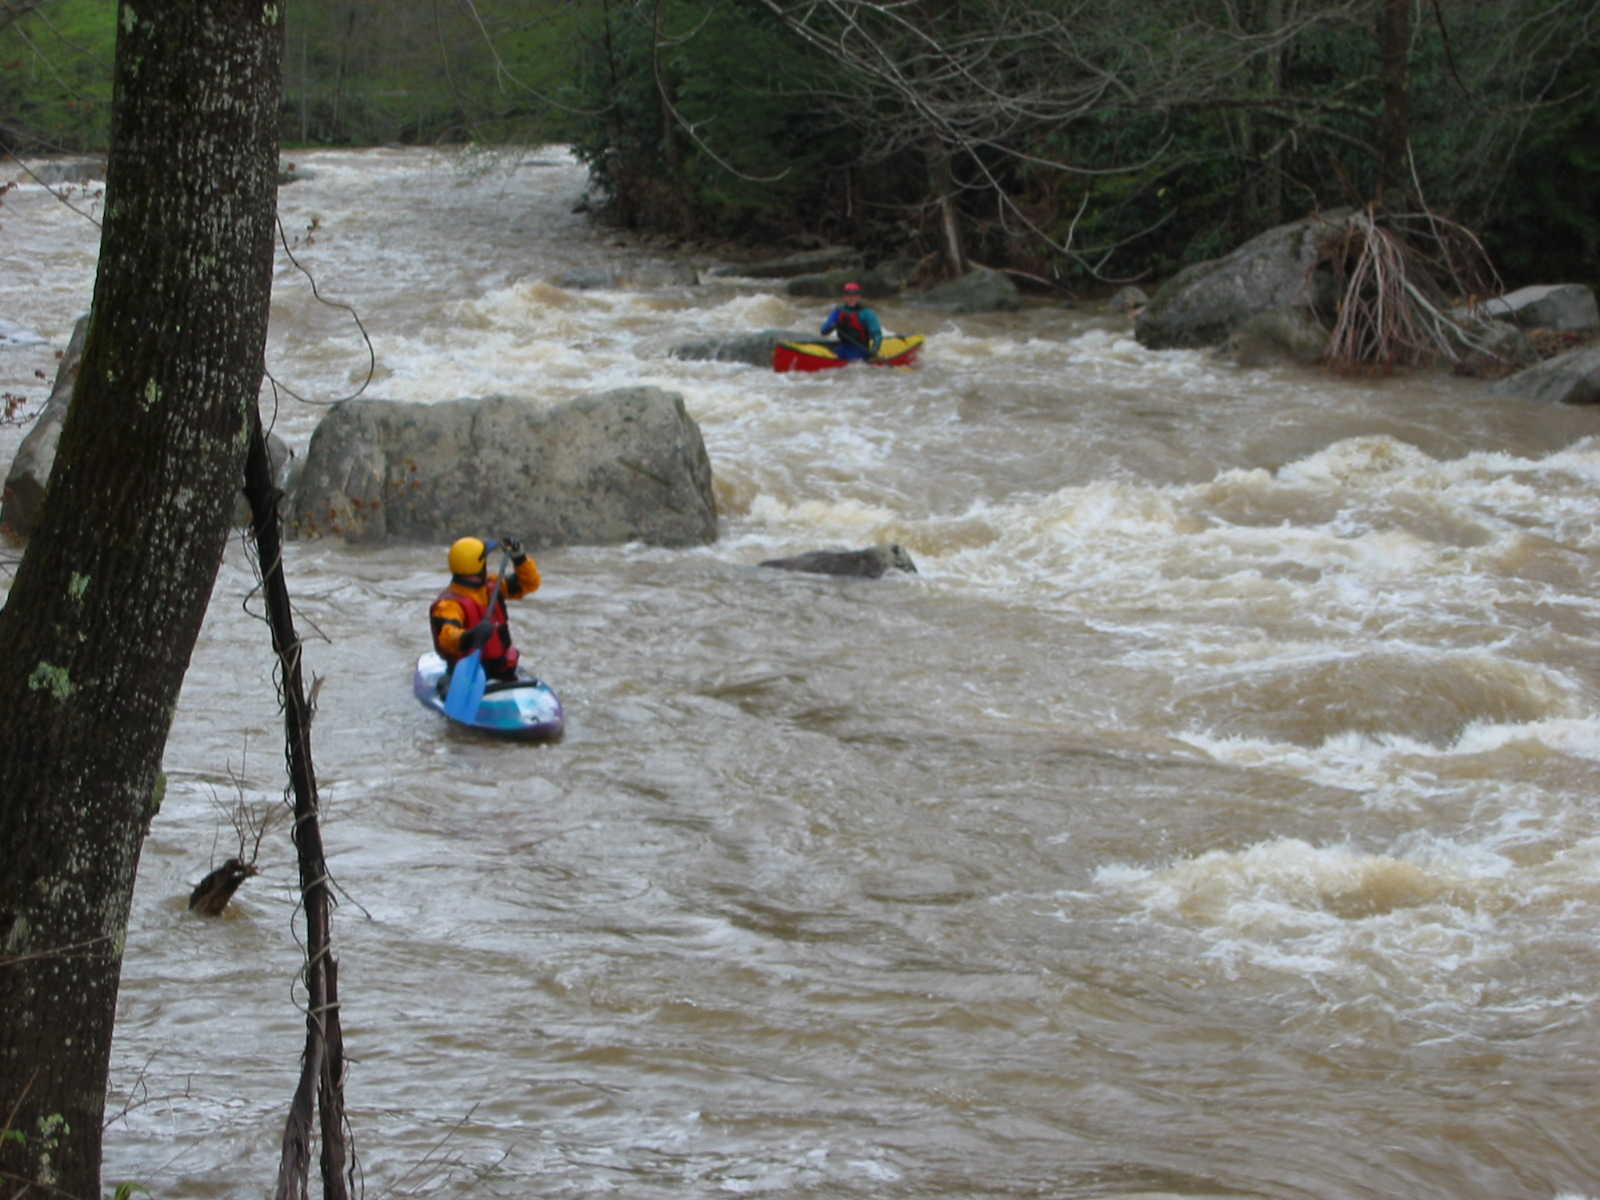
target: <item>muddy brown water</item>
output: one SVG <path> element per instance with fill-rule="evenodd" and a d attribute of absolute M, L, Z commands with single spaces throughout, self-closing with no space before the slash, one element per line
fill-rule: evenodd
<path fill-rule="evenodd" d="M 629 1197 L 1099 1197 L 1151 1193 L 1338 1198 L 1600 1195 L 1595 998 L 1600 967 L 1600 446 L 1590 412 L 1491 397 L 1483 385 L 1429 374 L 1371 381 L 1141 349 L 1121 317 L 1037 304 L 1020 313 L 951 319 L 894 300 L 880 306 L 886 327 L 929 336 L 920 365 L 787 377 L 740 365 L 673 360 L 677 342 L 765 327 L 805 327 L 823 314 L 753 281 L 686 275 L 687 258 L 651 257 L 573 212 L 583 171 L 559 149 L 495 157 L 385 149 L 302 154 L 280 209 L 292 253 L 326 299 L 355 306 L 377 359 L 366 394 L 410 401 L 505 392 L 554 403 L 586 391 L 649 383 L 683 395 L 707 442 L 722 511 L 722 538 L 700 549 L 568 548 L 538 553 L 544 587 L 514 610 L 519 642 L 568 711 L 569 732 L 557 746 L 500 745 L 454 733 L 410 697 L 445 548 L 295 543 L 289 568 L 308 667 L 321 680 L 314 750 L 341 905 L 336 916 L 353 1135 L 368 1195 Z M 253 571 L 241 544 L 230 548 L 174 725 L 167 798 L 146 844 L 129 932 L 108 1114 L 107 1185 L 134 1179 L 165 1200 L 268 1192 L 303 1035 L 292 852 L 280 830 L 222 920 L 186 910 L 189 888 L 237 847 L 227 810 L 282 795 L 281 730 Z M 25 184 L 0 209 L 0 389 L 42 400 L 57 350 L 88 303 L 97 236 L 94 188 L 75 197 L 78 213 Z M 266 396 L 277 431 L 302 451 L 327 403 L 356 389 L 369 369 L 361 331 L 320 301 L 280 251 Z M 877 582 L 763 570 L 755 564 L 825 546 L 899 541 L 920 569 Z M 567 272 L 610 271 L 614 286 L 576 290 Z"/>

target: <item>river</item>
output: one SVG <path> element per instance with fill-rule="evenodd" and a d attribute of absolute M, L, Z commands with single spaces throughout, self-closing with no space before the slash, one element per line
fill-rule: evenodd
<path fill-rule="evenodd" d="M 722 521 L 720 540 L 699 550 L 584 546 L 537 551 L 545 585 L 512 613 L 524 654 L 567 704 L 568 735 L 550 747 L 491 743 L 451 733 L 408 690 L 446 548 L 293 543 L 287 570 L 319 695 L 313 743 L 333 872 L 352 1134 L 367 1195 L 904 1198 L 1183 1196 L 1550 1199 L 1600 1195 L 1600 808 L 1600 447 L 1593 410 L 1536 407 L 1443 374 L 1357 379 L 1139 347 L 1125 318 L 1085 304 L 959 319 L 885 301 L 886 328 L 929 335 L 916 368 L 795 375 L 669 356 L 672 346 L 716 333 L 813 326 L 823 311 L 749 279 L 706 276 L 704 257 L 639 247 L 575 212 L 585 173 L 559 148 L 502 157 L 392 148 L 298 154 L 302 180 L 285 187 L 268 359 L 272 427 L 297 452 L 341 395 L 424 401 L 507 392 L 545 403 L 636 383 L 680 392 L 708 445 Z M 106 1185 L 135 1180 L 162 1200 L 267 1195 L 303 1039 L 294 856 L 280 820 L 260 844 L 261 869 L 219 921 L 186 911 L 189 888 L 239 844 L 229 814 L 280 809 L 284 782 L 272 659 L 249 557 L 236 537 L 217 582 L 165 757 L 170 786 L 143 853 L 125 959 L 108 1110 Z M 79 190 L 70 209 L 26 183 L 0 206 L 0 390 L 37 402 L 93 285 L 98 188 Z M 866 582 L 762 570 L 763 558 L 882 541 L 906 546 L 919 571 Z M 578 270 L 613 273 L 605 289 L 561 286 Z"/>

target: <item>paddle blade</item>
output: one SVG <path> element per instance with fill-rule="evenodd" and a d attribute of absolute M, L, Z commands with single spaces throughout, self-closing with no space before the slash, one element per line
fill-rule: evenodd
<path fill-rule="evenodd" d="M 457 664 L 452 672 L 450 685 L 444 704 L 446 714 L 459 721 L 468 722 L 474 719 L 485 692 L 487 680 L 481 661 L 481 651 L 475 650 Z"/>

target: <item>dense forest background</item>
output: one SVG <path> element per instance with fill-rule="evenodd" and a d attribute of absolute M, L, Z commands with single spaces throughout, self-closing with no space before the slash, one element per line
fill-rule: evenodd
<path fill-rule="evenodd" d="M 1507 285 L 1600 278 L 1600 4 L 1595 0 L 1032 0 L 491 0 L 288 3 L 282 133 L 285 146 L 471 143 L 484 146 L 570 143 L 589 165 L 608 215 L 631 228 L 787 250 L 821 241 L 858 243 L 872 255 L 933 262 L 946 274 L 975 261 L 1068 291 L 1158 277 L 1309 211 L 1351 205 L 1444 218 L 1476 233 Z M 115 0 L 0 0 L 0 147 L 19 156 L 103 151 L 108 141 Z"/>

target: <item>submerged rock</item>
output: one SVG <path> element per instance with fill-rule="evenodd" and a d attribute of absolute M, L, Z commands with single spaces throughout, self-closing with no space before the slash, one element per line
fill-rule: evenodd
<path fill-rule="evenodd" d="M 760 566 L 792 571 L 867 578 L 879 578 L 891 569 L 912 573 L 918 573 L 910 554 L 897 544 L 880 544 L 871 547 L 855 550 L 817 550 L 789 558 L 766 560 Z"/>
<path fill-rule="evenodd" d="M 678 359 L 735 362 L 760 367 L 771 367 L 774 348 L 779 341 L 815 341 L 821 336 L 814 330 L 802 332 L 770 329 L 748 333 L 736 334 L 681 343 L 672 349 L 671 356 Z"/>

